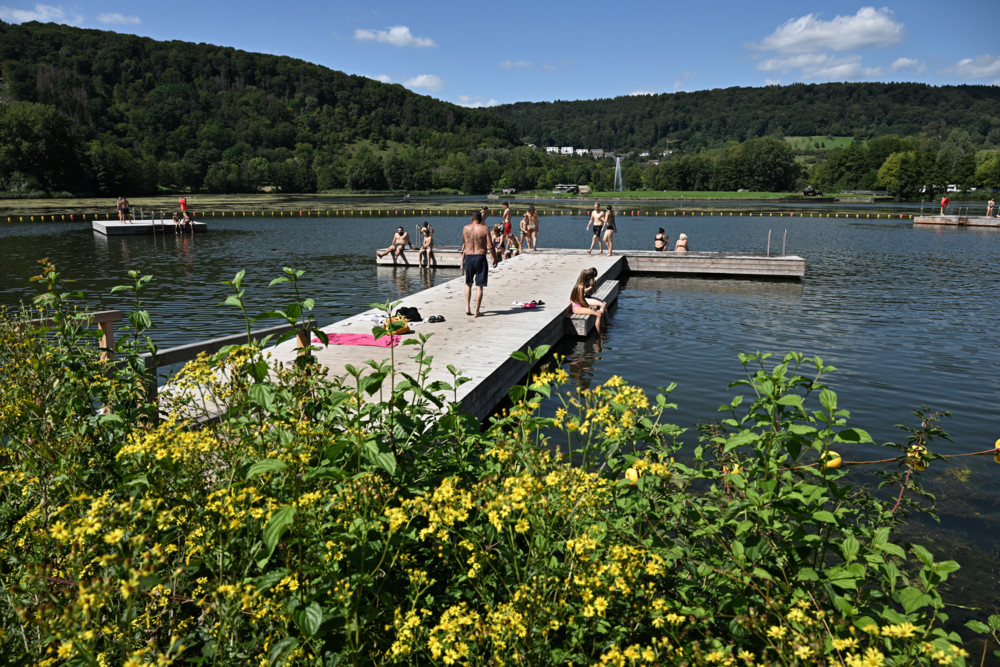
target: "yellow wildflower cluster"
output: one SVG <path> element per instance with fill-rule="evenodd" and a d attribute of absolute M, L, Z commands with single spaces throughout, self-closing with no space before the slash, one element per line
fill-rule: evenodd
<path fill-rule="evenodd" d="M 208 429 L 192 429 L 189 422 L 177 420 L 176 416 L 171 416 L 152 429 L 131 436 L 128 443 L 119 450 L 117 456 L 119 460 L 130 456 L 147 457 L 158 462 L 186 463 L 201 467 L 209 457 L 224 449 L 224 444 Z"/>
<path fill-rule="evenodd" d="M 440 622 L 430 630 L 427 645 L 434 660 L 440 660 L 447 664 L 452 664 L 468 658 L 472 655 L 476 633 L 473 631 L 481 625 L 482 620 L 479 614 L 466 603 L 462 602 L 447 609 L 442 613 Z"/>
<path fill-rule="evenodd" d="M 404 502 L 403 510 L 407 514 L 424 514 L 429 524 L 419 532 L 420 539 L 424 540 L 431 536 L 444 541 L 447 536 L 448 529 L 466 521 L 473 506 L 473 496 L 470 491 L 458 488 L 458 478 L 450 477 L 442 481 L 440 485 L 427 495 Z"/>

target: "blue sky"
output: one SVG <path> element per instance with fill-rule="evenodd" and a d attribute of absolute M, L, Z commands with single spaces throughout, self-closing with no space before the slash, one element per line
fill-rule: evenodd
<path fill-rule="evenodd" d="M 52 4 L 0 0 L 0 19 L 10 23 L 37 20 L 137 34 L 161 40 L 179 39 L 299 58 L 337 70 L 399 84 L 420 93 L 471 107 L 520 101 L 572 100 L 744 86 L 841 81 L 913 81 L 935 84 L 1000 84 L 1000 7 L 995 0 L 955 0 L 949 3 L 912 0 L 883 5 L 829 1 L 814 4 L 781 0 L 751 3 L 742 0 L 637 2 L 632 0 L 556 3 L 510 0 L 503 2 L 365 1 L 257 1 L 171 0 L 163 2 L 90 1 Z"/>

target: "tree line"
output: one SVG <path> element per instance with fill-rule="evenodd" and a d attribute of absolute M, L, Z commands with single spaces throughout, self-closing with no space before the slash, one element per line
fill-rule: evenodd
<path fill-rule="evenodd" d="M 258 192 L 267 188 L 286 192 L 351 191 L 457 191 L 477 194 L 496 189 L 547 189 L 558 183 L 587 184 L 600 191 L 613 189 L 614 161 L 545 154 L 545 145 L 599 148 L 633 156 L 642 151 L 665 155 L 659 163 L 631 158 L 622 164 L 629 189 L 790 191 L 810 183 L 826 191 L 885 188 L 901 198 L 953 182 L 964 187 L 1000 185 L 1000 89 L 988 86 L 933 87 L 920 84 L 833 84 L 731 89 L 574 102 L 528 103 L 469 110 L 363 77 L 353 76 L 291 58 L 51 24 L 0 24 L 0 192 L 5 196 L 40 196 L 63 192 L 78 194 L 141 194 L 165 191 Z M 784 136 L 852 136 L 854 143 L 841 150 L 792 150 Z"/>

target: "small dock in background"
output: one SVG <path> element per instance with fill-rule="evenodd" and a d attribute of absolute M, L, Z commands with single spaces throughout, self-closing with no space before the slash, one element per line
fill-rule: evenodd
<path fill-rule="evenodd" d="M 695 252 L 624 250 L 612 257 L 625 257 L 627 271 L 634 273 L 683 274 L 722 277 L 801 279 L 805 273 L 805 261 L 801 256 L 754 253 Z M 429 266 L 433 268 L 460 268 L 460 247 L 435 247 Z M 375 259 L 379 266 L 419 266 L 419 250 L 405 250 L 398 258 L 388 255 Z M 600 256 L 580 249 L 542 249 L 535 253 L 527 252 L 520 256 L 541 255 L 548 258 L 561 256 L 576 257 L 580 261 Z"/>
<path fill-rule="evenodd" d="M 175 234 L 175 225 L 172 219 L 146 220 L 141 219 L 128 222 L 122 222 L 117 220 L 109 221 L 93 220 L 92 225 L 93 231 L 110 236 Z M 207 223 L 194 221 L 193 226 L 193 233 L 203 233 L 208 231 Z M 183 233 L 192 233 L 186 231 Z"/>
<path fill-rule="evenodd" d="M 921 215 L 913 218 L 913 226 L 952 226 L 969 227 L 1000 228 L 1000 218 L 996 217 L 960 215 Z"/>

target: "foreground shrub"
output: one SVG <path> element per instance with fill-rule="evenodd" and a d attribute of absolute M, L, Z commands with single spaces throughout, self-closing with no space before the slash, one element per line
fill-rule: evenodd
<path fill-rule="evenodd" d="M 959 565 L 935 561 L 925 547 L 894 542 L 900 508 L 850 484 L 829 449 L 868 442 L 821 379 L 832 368 L 793 353 L 768 368 L 766 355 L 740 356 L 746 372 L 724 420 L 702 430 L 693 453 L 680 450 L 681 429 L 667 422 L 670 388 L 651 398 L 617 377 L 598 387 L 562 393 L 565 371 L 548 369 L 512 391 L 512 407 L 482 430 L 447 401 L 453 385 L 427 382 L 426 336 L 413 341 L 422 366 L 417 376 L 396 376 L 390 363 L 375 363 L 331 380 L 309 355 L 278 369 L 256 345 L 239 346 L 186 365 L 153 421 L 131 374 L 100 360 L 97 351 L 42 332 L 25 337 L 17 317 L 7 317 L 0 329 L 4 407 L 19 417 L 3 420 L 1 650 L 15 662 L 47 664 L 614 664 L 965 664 L 962 640 L 942 628 L 946 615 L 938 587 Z M 65 385 L 70 366 L 75 399 L 37 401 L 41 388 Z M 543 396 L 562 395 L 563 407 L 550 416 L 540 414 Z M 923 443 L 938 432 L 931 419 L 913 434 Z M 919 476 L 905 469 L 908 496 Z"/>

